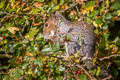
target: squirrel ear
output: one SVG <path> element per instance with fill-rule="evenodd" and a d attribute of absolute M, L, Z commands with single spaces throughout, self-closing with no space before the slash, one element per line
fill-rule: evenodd
<path fill-rule="evenodd" d="M 54 13 L 51 13 L 50 16 L 50 20 L 52 20 L 53 21 L 55 17 Z"/>
<path fill-rule="evenodd" d="M 61 15 L 59 11 L 57 11 L 56 10 L 55 15 Z"/>
<path fill-rule="evenodd" d="M 54 15 L 55 14 L 51 13 L 50 16 L 53 17 Z"/>
<path fill-rule="evenodd" d="M 66 20 L 64 16 L 58 11 L 57 12 L 56 10 L 55 15 L 58 19 L 58 20 L 62 21 L 60 20 Z"/>

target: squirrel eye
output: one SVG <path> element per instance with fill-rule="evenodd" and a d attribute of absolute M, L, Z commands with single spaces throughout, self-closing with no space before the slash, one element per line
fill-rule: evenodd
<path fill-rule="evenodd" d="M 48 23 L 47 24 L 46 22 L 45 27 L 48 27 Z"/>

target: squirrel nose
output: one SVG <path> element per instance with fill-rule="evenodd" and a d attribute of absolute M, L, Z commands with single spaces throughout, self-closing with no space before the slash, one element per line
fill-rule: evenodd
<path fill-rule="evenodd" d="M 54 36 L 55 34 L 54 30 L 51 30 L 50 32 L 50 36 Z"/>

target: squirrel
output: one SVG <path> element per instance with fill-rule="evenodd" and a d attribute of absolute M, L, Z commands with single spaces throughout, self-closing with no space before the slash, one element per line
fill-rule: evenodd
<path fill-rule="evenodd" d="M 43 29 L 43 33 L 45 41 L 46 40 L 50 40 L 55 43 L 60 41 L 61 45 L 64 44 L 66 48 L 66 52 L 68 56 L 77 52 L 79 52 L 81 56 L 83 56 L 82 60 L 84 61 L 87 60 L 85 63 L 88 70 L 94 69 L 99 65 L 94 65 L 92 64 L 92 60 L 94 56 L 94 53 L 96 41 L 96 36 L 94 32 L 94 27 L 87 23 L 83 21 L 79 21 L 73 22 L 68 21 L 67 19 L 58 12 L 57 11 L 54 15 L 52 14 L 49 19 L 45 22 Z M 109 75 L 108 71 L 107 71 L 101 67 L 102 68 L 101 72 L 100 77 L 99 79 L 103 78 Z M 67 35 L 70 35 L 70 39 L 71 40 L 67 41 L 64 40 Z"/>
<path fill-rule="evenodd" d="M 94 54 L 95 44 L 96 43 L 95 39 L 96 39 L 94 31 L 94 27 L 90 25 L 83 21 L 79 22 L 81 21 L 77 22 L 78 21 L 74 22 L 71 22 L 64 18 L 64 16 L 63 16 L 58 12 L 56 12 L 55 15 L 51 15 L 51 17 L 46 21 L 44 25 L 43 30 L 44 39 L 46 40 L 50 40 L 54 42 L 57 42 L 64 43 L 64 41 L 63 37 L 68 36 L 66 35 L 70 35 L 70 39 L 67 43 L 68 52 L 66 53 L 70 54 L 74 54 L 75 52 L 79 52 L 81 56 L 85 56 L 85 58 L 92 58 Z"/>

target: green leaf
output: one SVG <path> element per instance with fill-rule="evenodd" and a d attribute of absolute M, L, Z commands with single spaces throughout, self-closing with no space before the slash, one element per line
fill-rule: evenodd
<path fill-rule="evenodd" d="M 64 4 L 65 0 L 60 0 L 60 5 Z"/>
<path fill-rule="evenodd" d="M 18 80 L 18 77 L 19 79 L 22 74 L 23 76 L 23 70 L 21 69 L 16 69 L 11 71 L 13 76 L 13 80 Z"/>
<path fill-rule="evenodd" d="M 28 18 L 30 18 L 28 16 L 24 16 L 23 18 L 25 18 L 23 20 L 28 26 L 29 24 Z M 25 20 L 26 21 L 24 21 L 24 20 Z"/>
<path fill-rule="evenodd" d="M 106 22 L 104 26 L 103 25 L 103 30 L 109 29 L 108 28 L 108 24 Z"/>
<path fill-rule="evenodd" d="M 33 1 L 44 2 L 44 0 L 43 0 L 35 0 Z"/>
<path fill-rule="evenodd" d="M 100 9 L 100 13 L 101 15 L 104 11 L 104 7 L 105 8 L 104 4 L 103 4 Z"/>
<path fill-rule="evenodd" d="M 48 62 L 48 66 L 52 68 L 55 67 L 53 65 L 55 64 L 52 62 Z"/>
<path fill-rule="evenodd" d="M 102 18 L 97 18 L 96 20 L 96 24 L 100 24 L 104 22 L 103 21 Z"/>
<path fill-rule="evenodd" d="M 5 1 L 3 0 L 4 1 L 0 2 L 0 9 L 2 9 L 4 7 Z"/>
<path fill-rule="evenodd" d="M 117 68 L 112 67 L 111 69 L 111 73 L 116 77 L 117 77 L 119 73 Z"/>
<path fill-rule="evenodd" d="M 3 80 L 10 80 L 9 75 L 4 75 L 3 78 Z M 0 79 L 2 79 L 1 75 L 0 74 Z"/>
<path fill-rule="evenodd" d="M 58 68 L 59 71 L 64 71 L 65 69 L 61 64 Z"/>
<path fill-rule="evenodd" d="M 0 66 L 0 70 L 5 69 L 6 70 L 10 67 L 8 66 L 2 66 L 1 68 Z"/>
<path fill-rule="evenodd" d="M 101 72 L 101 71 L 100 67 L 97 67 L 96 77 L 97 76 L 99 76 Z"/>
<path fill-rule="evenodd" d="M 51 52 L 52 50 L 49 45 L 45 45 L 45 47 L 40 51 L 43 52 Z"/>
<path fill-rule="evenodd" d="M 116 43 L 119 39 L 119 37 L 117 37 L 111 42 Z"/>
<path fill-rule="evenodd" d="M 56 79 L 54 80 L 63 80 L 63 76 L 56 76 Z"/>
<path fill-rule="evenodd" d="M 65 70 L 65 68 L 61 65 L 57 67 L 55 71 L 58 75 L 59 74 Z"/>
<path fill-rule="evenodd" d="M 110 34 L 107 34 L 105 35 L 104 36 L 106 42 L 108 39 Z"/>
<path fill-rule="evenodd" d="M 36 40 L 43 40 L 43 36 L 44 37 L 41 33 L 39 33 L 36 38 Z"/>
<path fill-rule="evenodd" d="M 32 27 L 34 28 L 31 28 L 29 32 L 25 37 L 26 38 L 30 40 L 31 41 L 33 41 L 35 35 L 38 33 L 39 29 L 35 28 L 37 27 Z"/>
<path fill-rule="evenodd" d="M 3 32 L 7 30 L 6 27 L 1 27 L 0 30 L 0 32 Z"/>
<path fill-rule="evenodd" d="M 33 29 L 32 27 L 29 33 L 31 39 L 32 38 L 36 35 L 39 30 L 39 28 L 38 30 L 35 26 Z"/>
<path fill-rule="evenodd" d="M 89 6 L 94 6 L 96 2 L 97 1 L 90 1 L 86 6 L 86 8 L 91 7 Z"/>
<path fill-rule="evenodd" d="M 88 80 L 86 75 L 84 74 L 82 74 L 78 76 L 80 80 Z"/>
<path fill-rule="evenodd" d="M 99 12 L 95 10 L 90 13 L 92 14 L 88 14 L 88 17 L 90 17 L 94 19 L 96 19 L 97 16 L 96 16 L 98 13 Z"/>
<path fill-rule="evenodd" d="M 22 69 L 27 69 L 28 65 L 27 63 L 23 63 L 22 65 Z"/>
<path fill-rule="evenodd" d="M 117 65 L 119 70 L 120 70 L 120 57 L 119 57 L 115 60 L 114 61 L 116 65 Z"/>
<path fill-rule="evenodd" d="M 14 42 L 13 48 L 17 48 L 23 45 L 23 43 L 21 42 L 16 42 L 15 44 Z"/>
<path fill-rule="evenodd" d="M 38 73 L 39 73 L 39 72 L 38 68 L 35 68 L 34 72 L 35 74 Z"/>
<path fill-rule="evenodd" d="M 41 9 L 33 8 L 30 13 L 33 14 L 37 14 L 40 10 Z"/>
<path fill-rule="evenodd" d="M 60 48 L 60 43 L 58 41 L 55 45 L 54 43 L 51 48 L 52 48 L 52 52 L 58 51 Z"/>
<path fill-rule="evenodd" d="M 115 4 L 114 2 L 110 8 L 110 9 L 114 10 L 112 9 L 118 10 L 116 9 L 120 9 L 120 3 L 119 2 L 115 2 Z"/>
<path fill-rule="evenodd" d="M 40 57 L 36 57 L 38 58 L 35 60 L 34 59 L 34 64 L 38 64 L 40 68 L 41 67 L 43 66 L 42 59 L 41 61 Z"/>
<path fill-rule="evenodd" d="M 66 36 L 66 40 L 70 40 L 71 36 L 72 35 L 68 34 Z"/>
<path fill-rule="evenodd" d="M 102 52 L 105 47 L 105 41 L 106 43 L 105 39 L 101 39 L 101 41 L 99 47 L 99 48 Z"/>
<path fill-rule="evenodd" d="M 107 13 L 104 17 L 106 19 L 111 19 L 112 18 L 112 14 L 111 13 Z"/>

